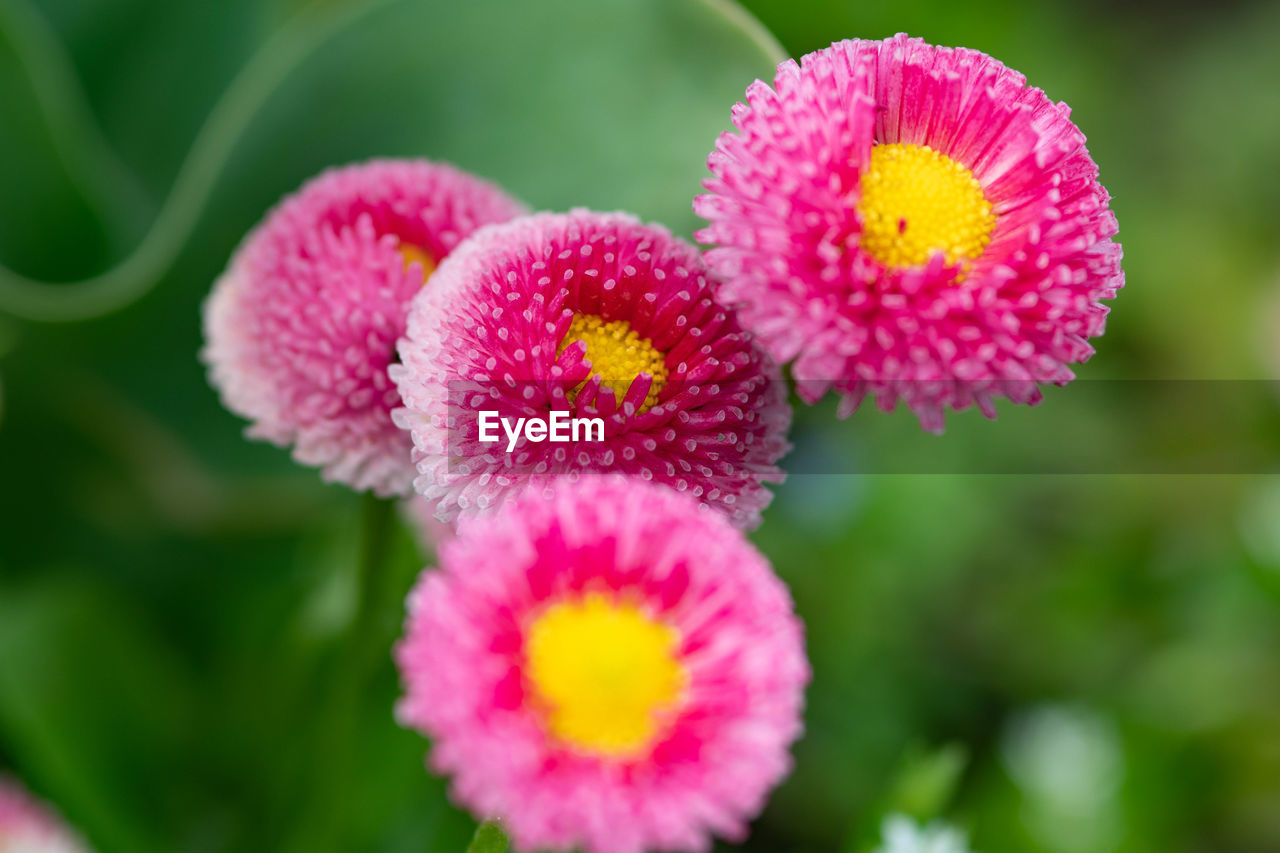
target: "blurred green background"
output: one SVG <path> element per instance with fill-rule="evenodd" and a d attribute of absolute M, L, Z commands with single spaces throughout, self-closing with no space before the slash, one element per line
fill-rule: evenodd
<path fill-rule="evenodd" d="M 421 767 L 426 743 L 391 720 L 397 681 L 388 656 L 405 590 L 428 557 L 398 527 L 371 650 L 372 682 L 352 700 L 336 672 L 352 617 L 361 500 L 291 464 L 285 452 L 241 439 L 242 423 L 220 408 L 197 360 L 200 303 L 239 239 L 275 200 L 327 165 L 375 155 L 445 158 L 501 182 L 537 208 L 628 208 L 688 236 L 705 156 L 749 81 L 770 74 L 780 48 L 756 22 L 725 0 L 477 2 L 234 0 L 0 0 L 0 262 L 21 275 L 59 281 L 95 276 L 147 245 L 121 288 L 156 287 L 115 313 L 59 325 L 0 312 L 0 762 L 57 805 L 105 853 L 304 850 L 461 851 L 474 826 Z M 1280 399 L 1262 382 L 1280 368 L 1280 5 L 1123 2 L 819 2 L 752 0 L 746 5 L 794 57 L 844 37 L 880 38 L 898 31 L 990 52 L 1072 107 L 1114 200 L 1129 280 L 1082 381 L 990 423 L 973 412 L 951 416 L 945 437 L 924 436 L 909 414 L 864 410 L 838 423 L 829 404 L 798 411 L 792 471 L 755 538 L 794 590 L 816 672 L 797 764 L 744 845 L 753 851 L 868 851 L 886 810 L 945 816 L 967 828 L 979 853 L 1262 853 L 1280 849 Z M 1152 454 L 1164 475 L 1114 474 L 1132 454 Z M 1109 448 L 1086 466 L 1053 463 L 1098 442 Z M 1091 380 L 1215 380 L 1150 386 Z"/>

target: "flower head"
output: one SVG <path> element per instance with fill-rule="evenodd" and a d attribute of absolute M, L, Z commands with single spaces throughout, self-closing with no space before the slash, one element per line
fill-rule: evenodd
<path fill-rule="evenodd" d="M 298 462 L 323 467 L 326 478 L 383 494 L 407 492 L 412 478 L 409 439 L 394 426 L 389 415 L 400 399 L 386 372 L 404 328 L 408 302 L 447 254 L 478 226 L 515 217 L 522 208 L 494 186 L 448 166 L 421 161 L 375 161 L 328 171 L 282 202 L 245 240 L 211 294 L 205 312 L 206 346 L 202 356 L 227 407 L 252 421 L 248 434 L 282 445 L 292 445 Z"/>
<path fill-rule="evenodd" d="M 1102 333 L 1107 310 L 1098 300 L 1113 297 L 1123 283 L 1116 221 L 1082 135 L 1063 104 L 1055 104 L 1019 74 L 976 50 L 940 48 L 901 35 L 884 41 L 848 40 L 778 67 L 773 87 L 756 80 L 732 115 L 739 132 L 722 134 L 709 160 L 708 194 L 695 199 L 695 211 L 710 222 L 697 238 L 720 247 L 707 251 L 708 264 L 727 279 L 723 292 L 780 361 L 791 362 L 799 393 L 812 403 L 832 388 L 843 396 L 841 415 L 850 413 L 868 392 L 887 410 L 903 399 L 929 430 L 942 430 L 945 409 L 976 405 L 993 417 L 995 396 L 1035 404 L 1040 383 L 1064 384 L 1074 377 L 1068 366 L 1093 354 L 1087 339 Z"/>
<path fill-rule="evenodd" d="M 432 286 L 414 299 L 399 364 L 391 369 L 406 407 L 395 413 L 398 424 L 412 431 L 418 468 L 417 491 L 437 503 L 441 519 L 494 506 L 523 484 L 568 473 L 618 471 L 662 482 L 723 510 L 740 525 L 754 525 L 771 496 L 762 483 L 782 479 L 775 462 L 785 452 L 790 413 L 778 369 L 721 302 L 697 250 L 665 231 L 622 214 L 600 214 L 580 210 L 565 214 L 540 214 L 480 231 L 442 265 Z M 586 425 L 577 443 L 483 440 L 480 415 L 491 410 L 506 423 L 547 421 L 557 414 L 601 422 L 595 433 Z"/>
<path fill-rule="evenodd" d="M 875 853 L 969 853 L 965 833 L 944 823 L 934 822 L 922 827 L 904 815 L 894 814 L 884 820 L 882 845 L 876 849 Z"/>
<path fill-rule="evenodd" d="M 0 774 L 0 853 L 86 853 L 87 849 L 79 838 L 62 823 L 60 819 L 43 804 L 37 801 L 17 782 Z"/>
<path fill-rule="evenodd" d="M 639 853 L 646 850 L 707 850 L 711 833 L 737 838 L 789 766 L 788 748 L 800 731 L 803 688 L 809 677 L 801 629 L 786 591 L 765 560 L 722 515 L 673 490 L 614 474 L 532 488 L 494 513 L 462 518 L 457 537 L 443 545 L 440 570 L 427 570 L 410 596 L 406 635 L 395 652 L 407 693 L 398 708 L 399 719 L 433 737 L 432 765 L 453 776 L 454 795 L 479 815 L 504 819 L 518 847 L 525 850 L 582 848 L 590 853 Z"/>

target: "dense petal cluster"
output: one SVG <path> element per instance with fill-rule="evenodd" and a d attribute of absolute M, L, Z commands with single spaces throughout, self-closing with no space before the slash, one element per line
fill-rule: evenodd
<path fill-rule="evenodd" d="M 383 494 L 406 492 L 412 480 L 409 438 L 395 427 L 389 415 L 400 400 L 386 373 L 404 328 L 408 302 L 443 258 L 477 227 L 516 216 L 522 208 L 494 186 L 448 166 L 422 161 L 374 161 L 325 172 L 283 202 L 246 238 L 206 304 L 204 359 L 227 407 L 252 421 L 249 435 L 292 447 L 298 462 L 323 467 L 326 478 Z"/>
<path fill-rule="evenodd" d="M 778 67 L 773 87 L 757 80 L 732 112 L 738 133 L 723 133 L 709 159 L 708 194 L 696 198 L 694 210 L 711 223 L 697 237 L 710 245 L 708 264 L 727 279 L 723 293 L 781 362 L 791 362 L 799 393 L 811 402 L 833 389 L 843 396 L 842 415 L 852 411 L 868 392 L 887 410 L 902 399 L 931 431 L 942 429 L 945 410 L 976 404 L 991 417 L 998 395 L 1029 404 L 1039 401 L 1039 383 L 1063 384 L 1074 377 L 1068 366 L 1093 354 L 1088 339 L 1102 333 L 1107 310 L 1098 300 L 1113 297 L 1123 283 L 1115 218 L 1082 134 L 1069 118 L 1069 109 L 1026 84 L 1023 76 L 978 51 L 937 47 L 902 35 L 883 41 L 848 40 Z"/>
<path fill-rule="evenodd" d="M 520 850 L 581 848 L 592 853 L 640 853 L 647 850 L 707 851 L 711 833 L 738 839 L 772 787 L 790 769 L 789 746 L 800 733 L 803 690 L 809 676 L 801 629 L 787 591 L 764 559 L 722 515 L 671 489 L 615 475 L 585 477 L 534 487 L 494 512 L 462 519 L 457 537 L 443 544 L 440 569 L 425 571 L 409 601 L 406 635 L 395 651 L 406 692 L 397 716 L 433 738 L 432 765 L 453 777 L 453 794 L 480 816 L 502 818 Z"/>
<path fill-rule="evenodd" d="M 1070 111 L 989 56 L 899 36 L 882 42 L 853 40 L 778 66 L 773 86 L 755 82 L 707 162 L 714 176 L 693 206 L 711 224 L 697 234 L 708 254 L 626 214 L 583 211 L 527 216 L 501 191 L 446 165 L 382 160 L 327 172 L 284 201 L 244 241 L 207 303 L 205 361 L 228 407 L 252 420 L 249 434 L 293 447 L 296 458 L 357 489 L 390 495 L 417 489 L 401 511 L 440 565 L 419 577 L 395 656 L 405 688 L 398 719 L 432 738 L 431 766 L 452 777 L 453 796 L 480 817 L 501 819 L 518 849 L 627 853 L 710 850 L 715 836 L 739 840 L 789 766 L 809 675 L 801 626 L 785 587 L 739 529 L 756 526 L 778 480 L 791 416 L 778 362 L 790 362 L 800 395 L 811 403 L 835 390 L 847 415 L 870 393 L 885 410 L 905 401 L 927 429 L 941 430 L 946 410 L 976 406 L 992 417 L 997 397 L 1034 404 L 1044 384 L 1066 384 L 1104 326 L 1107 300 L 1123 285 L 1116 219 Z M 963 853 L 968 842 L 956 828 L 890 817 L 879 853 Z M 0 851 L 13 809 L 0 783 Z M 556 437 L 556 425 L 571 421 L 572 439 Z"/>
<path fill-rule="evenodd" d="M 418 492 L 436 503 L 442 520 L 493 507 L 521 485 L 563 474 L 615 471 L 661 482 L 721 509 L 741 526 L 754 526 L 772 494 L 762 485 L 782 478 L 775 463 L 785 451 L 790 412 L 778 368 L 723 304 L 697 250 L 658 227 L 642 224 L 630 216 L 577 210 L 567 214 L 540 214 L 481 230 L 442 264 L 431 286 L 414 298 L 398 364 L 390 368 L 405 405 L 393 414 L 400 425 L 413 433 Z M 554 411 L 603 422 L 602 439 L 567 444 L 481 440 L 479 415 L 488 410 L 509 421 L 549 419 Z"/>
<path fill-rule="evenodd" d="M 88 849 L 75 833 L 69 829 L 43 804 L 37 801 L 15 780 L 0 775 L 0 850 L 4 853 L 88 853 Z"/>

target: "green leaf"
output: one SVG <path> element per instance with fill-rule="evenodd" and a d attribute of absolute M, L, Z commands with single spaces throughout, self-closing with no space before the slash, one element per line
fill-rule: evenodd
<path fill-rule="evenodd" d="M 877 847 L 883 818 L 893 814 L 905 814 L 924 824 L 944 814 L 954 798 L 969 759 L 968 750 L 963 744 L 953 743 L 930 751 L 919 745 L 911 746 L 901 760 L 896 774 L 885 789 L 877 804 L 862 815 L 843 846 L 846 853 L 866 853 Z"/>
<path fill-rule="evenodd" d="M 487 821 L 479 825 L 471 842 L 467 849 L 467 853 L 506 853 L 509 845 L 507 836 L 496 821 Z"/>
<path fill-rule="evenodd" d="M 39 583 L 16 589 L 8 585 L 0 587 L 0 734 L 10 745 L 20 772 L 51 797 L 102 851 L 146 851 L 172 849 L 164 837 L 178 830 L 168 818 L 182 810 L 175 795 L 197 705 L 189 679 L 134 605 L 107 587 L 51 567 Z"/>
<path fill-rule="evenodd" d="M 951 802 L 968 761 L 968 750 L 961 744 L 953 743 L 933 751 L 915 750 L 909 753 L 891 790 L 888 812 L 901 812 L 926 822 L 942 814 Z"/>

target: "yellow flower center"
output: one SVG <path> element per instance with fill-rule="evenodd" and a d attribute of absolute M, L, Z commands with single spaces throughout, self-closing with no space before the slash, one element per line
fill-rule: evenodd
<path fill-rule="evenodd" d="M 944 252 L 948 264 L 972 261 L 980 256 L 990 240 L 995 221 L 991 205 L 970 169 L 925 145 L 896 143 L 877 145 L 871 149 L 870 164 L 861 181 L 861 200 L 857 206 L 863 218 L 862 248 L 889 269 L 923 265 L 937 252 Z"/>
<path fill-rule="evenodd" d="M 674 708 L 686 684 L 688 675 L 677 656 L 678 636 L 675 630 L 645 614 L 638 607 L 591 593 L 581 599 L 552 605 L 533 622 L 527 634 L 525 649 L 526 672 L 545 708 L 547 725 L 553 735 L 585 751 L 616 757 L 642 752 L 658 733 L 663 716 Z"/>
<path fill-rule="evenodd" d="M 583 341 L 586 345 L 586 360 L 591 364 L 591 372 L 588 377 L 600 376 L 603 386 L 612 389 L 617 403 L 621 404 L 633 381 L 642 373 L 649 373 L 653 378 L 647 395 L 639 410 L 643 413 L 657 403 L 659 393 L 665 384 L 668 376 L 664 355 L 653 346 L 650 340 L 640 337 L 625 321 L 619 320 L 607 322 L 597 315 L 575 315 L 558 351 L 562 352 L 576 341 Z M 570 392 L 570 399 L 574 399 L 587 380 Z"/>
<path fill-rule="evenodd" d="M 426 251 L 415 245 L 402 241 L 397 248 L 406 268 L 415 262 L 421 265 L 423 272 L 423 285 L 431 277 L 437 266 L 435 259 Z"/>

